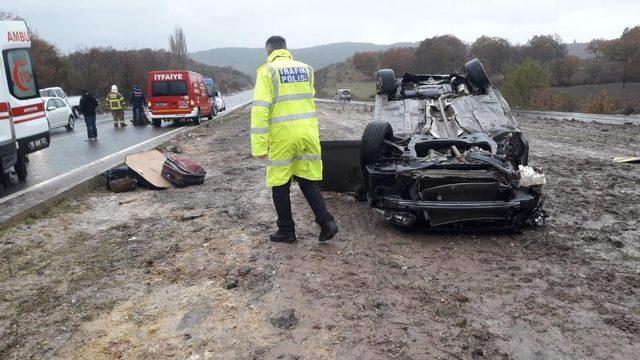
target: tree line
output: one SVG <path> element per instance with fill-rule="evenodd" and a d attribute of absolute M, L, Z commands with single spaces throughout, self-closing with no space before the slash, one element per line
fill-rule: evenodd
<path fill-rule="evenodd" d="M 579 110 L 581 105 L 568 94 L 550 93 L 550 87 L 565 87 L 584 84 L 622 83 L 623 88 L 627 82 L 640 82 L 640 26 L 625 29 L 620 38 L 611 40 L 595 39 L 588 44 L 587 48 L 595 57 L 590 59 L 581 59 L 568 53 L 567 47 L 558 35 L 535 35 L 523 45 L 512 45 L 506 38 L 482 36 L 469 45 L 453 35 L 436 36 L 423 40 L 417 47 L 395 48 L 380 52 L 363 52 L 354 54 L 351 60 L 355 68 L 366 74 L 372 74 L 379 68 L 393 68 L 399 75 L 405 72 L 420 73 L 449 73 L 461 68 L 465 62 L 475 57 L 481 60 L 493 83 L 499 86 L 510 103 L 518 107 L 562 107 L 556 110 Z M 601 100 L 612 102 L 605 93 Z"/>
<path fill-rule="evenodd" d="M 177 62 L 173 54 L 165 50 L 144 49 L 130 50 L 118 50 L 108 47 L 95 47 L 82 49 L 66 55 L 61 55 L 54 46 L 35 35 L 32 39 L 32 54 L 38 77 L 39 87 L 61 86 L 72 94 L 78 94 L 81 89 L 86 89 L 100 97 L 105 95 L 109 92 L 111 85 L 116 84 L 127 96 L 134 84 L 146 89 L 146 72 L 152 70 L 186 69 L 198 72 L 205 76 L 214 78 L 218 89 L 223 92 L 239 90 L 252 87 L 252 79 L 245 74 L 230 67 L 211 66 L 199 63 L 187 58 L 181 62 Z"/>
<path fill-rule="evenodd" d="M 116 84 L 125 97 L 129 96 L 135 84 L 146 89 L 146 72 L 152 70 L 184 69 L 193 71 L 214 79 L 218 91 L 229 92 L 253 87 L 253 78 L 231 67 L 211 66 L 194 61 L 188 57 L 186 38 L 181 28 L 177 27 L 169 37 L 169 45 L 170 51 L 153 49 L 117 50 L 111 47 L 88 47 L 69 54 L 61 54 L 57 48 L 29 28 L 31 40 L 31 52 L 40 88 L 59 86 L 71 94 L 79 94 L 81 90 L 85 89 L 101 98 L 109 92 L 112 85 Z M 25 20 L 13 13 L 0 11 L 0 20 Z"/>

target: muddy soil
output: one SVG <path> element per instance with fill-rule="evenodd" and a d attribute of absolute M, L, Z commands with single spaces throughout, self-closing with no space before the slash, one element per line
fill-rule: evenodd
<path fill-rule="evenodd" d="M 612 163 L 611 157 L 640 153 L 640 127 L 522 119 L 522 127 L 531 141 L 531 163 L 544 168 L 548 179 L 546 209 L 552 217 L 544 229 L 526 229 L 519 233 L 438 234 L 404 231 L 381 222 L 366 206 L 346 194 L 326 193 L 327 202 L 341 229 L 336 239 L 324 245 L 317 242 L 318 229 L 299 189 L 291 191 L 299 242 L 291 245 L 269 243 L 266 238 L 275 225 L 270 193 L 264 186 L 264 163 L 249 156 L 249 111 L 244 109 L 184 135 L 166 148 L 195 158 L 209 170 L 204 186 L 155 191 L 141 189 L 117 195 L 102 189 L 68 200 L 48 211 L 2 231 L 0 241 L 0 359 L 10 359 L 420 359 L 632 359 L 640 354 L 640 165 Z M 367 106 L 354 105 L 341 109 L 332 104 L 319 104 L 322 137 L 326 139 L 357 138 L 372 114 Z"/>

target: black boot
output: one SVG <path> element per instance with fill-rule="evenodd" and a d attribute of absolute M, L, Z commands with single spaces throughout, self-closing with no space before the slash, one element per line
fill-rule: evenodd
<path fill-rule="evenodd" d="M 293 243 L 298 240 L 297 239 L 294 231 L 286 231 L 279 228 L 275 233 L 270 235 L 270 241 L 274 242 Z"/>
<path fill-rule="evenodd" d="M 327 220 L 321 227 L 321 231 L 319 237 L 319 242 L 323 242 L 327 241 L 331 239 L 338 233 L 338 229 L 337 225 L 334 220 Z"/>

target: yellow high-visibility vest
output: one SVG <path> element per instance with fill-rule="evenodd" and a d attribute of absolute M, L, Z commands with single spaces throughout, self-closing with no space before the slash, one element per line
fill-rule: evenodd
<path fill-rule="evenodd" d="M 119 93 L 115 92 L 111 92 L 107 95 L 106 100 L 108 108 L 112 111 L 119 110 L 120 110 L 124 108 L 125 100 L 123 96 Z"/>
<path fill-rule="evenodd" d="M 266 186 L 271 187 L 285 184 L 294 176 L 310 180 L 322 180 L 322 163 L 318 124 L 316 113 L 313 68 L 305 63 L 293 60 L 292 55 L 286 49 L 274 50 L 269 56 L 266 63 L 257 69 L 253 101 L 251 112 L 251 151 L 254 156 L 268 155 L 266 177 Z"/>

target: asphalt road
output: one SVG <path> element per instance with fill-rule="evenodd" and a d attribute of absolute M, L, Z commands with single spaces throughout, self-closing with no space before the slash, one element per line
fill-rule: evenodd
<path fill-rule="evenodd" d="M 65 128 L 53 129 L 51 133 L 51 143 L 49 148 L 30 154 L 29 157 L 27 182 L 18 182 L 17 178 L 13 175 L 13 184 L 3 188 L 0 184 L 0 198 L 35 185 L 39 183 L 98 160 L 104 157 L 158 136 L 179 126 L 190 126 L 186 124 L 163 123 L 162 128 L 154 128 L 153 126 L 135 127 L 130 124 L 131 113 L 129 110 L 125 116 L 128 126 L 124 128 L 114 128 L 110 115 L 101 115 L 97 116 L 98 141 L 94 143 L 85 142 L 87 138 L 86 127 L 83 120 L 79 118 L 73 131 L 67 132 Z M 252 99 L 252 90 L 226 96 L 226 105 L 227 109 Z M 204 117 L 201 121 L 206 121 Z"/>

